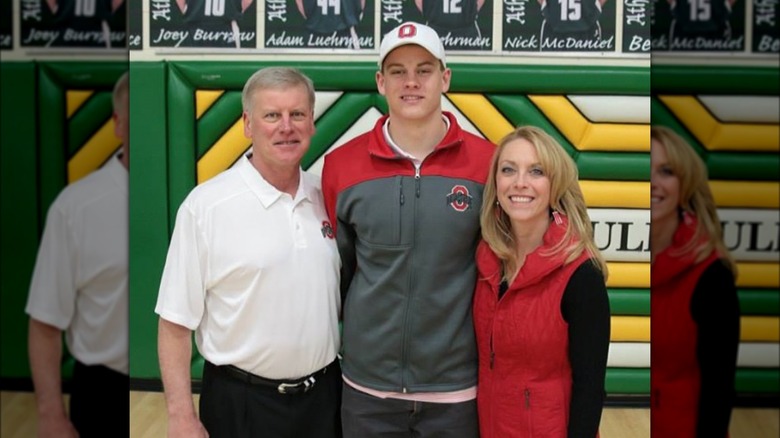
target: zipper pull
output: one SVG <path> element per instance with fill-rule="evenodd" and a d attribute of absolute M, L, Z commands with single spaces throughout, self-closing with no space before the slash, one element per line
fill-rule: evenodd
<path fill-rule="evenodd" d="M 524 391 L 524 393 L 526 409 L 530 409 L 530 391 L 527 387 Z"/>
<path fill-rule="evenodd" d="M 415 166 L 415 177 L 416 197 L 420 199 L 420 177 L 421 179 L 420 172 L 420 166 Z"/>
<path fill-rule="evenodd" d="M 403 180 L 401 179 L 399 179 L 399 191 L 400 195 L 399 200 L 400 198 L 400 205 L 404 205 L 405 201 L 403 190 Z"/>

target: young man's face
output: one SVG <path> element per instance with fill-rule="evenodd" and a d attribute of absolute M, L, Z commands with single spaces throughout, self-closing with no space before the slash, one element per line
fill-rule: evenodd
<path fill-rule="evenodd" d="M 440 112 L 441 108 L 441 95 L 449 90 L 451 72 L 448 68 L 442 71 L 440 61 L 424 48 L 413 44 L 408 44 L 397 48 L 390 52 L 384 60 L 382 71 L 376 74 L 377 87 L 380 94 L 386 97 L 391 116 L 409 120 L 424 119 Z"/>
<path fill-rule="evenodd" d="M 277 169 L 286 169 L 298 167 L 303 156 L 309 148 L 311 139 L 315 131 L 313 113 L 306 88 L 302 86 L 283 89 L 262 89 L 254 92 L 252 98 L 252 110 L 243 114 L 245 136 L 252 139 L 254 160 L 258 160 L 266 166 Z"/>

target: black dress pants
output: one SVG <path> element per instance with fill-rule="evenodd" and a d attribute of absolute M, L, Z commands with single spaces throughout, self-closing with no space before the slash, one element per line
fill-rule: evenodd
<path fill-rule="evenodd" d="M 248 383 L 225 373 L 209 362 L 205 364 L 199 405 L 201 421 L 209 434 L 210 438 L 341 438 L 340 406 L 341 402 L 341 371 L 337 360 L 328 367 L 326 373 L 317 377 L 314 387 L 305 393 L 291 394 L 280 394 L 276 388 L 264 385 Z"/>
<path fill-rule="evenodd" d="M 129 376 L 118 372 L 102 365 L 86 365 L 80 362 L 76 361 L 73 373 L 69 404 L 70 418 L 81 438 L 101 437 L 129 437 Z"/>

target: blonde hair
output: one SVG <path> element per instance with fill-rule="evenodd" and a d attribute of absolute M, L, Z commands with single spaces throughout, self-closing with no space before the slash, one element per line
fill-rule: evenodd
<path fill-rule="evenodd" d="M 736 275 L 736 263 L 725 245 L 723 238 L 723 232 L 716 206 L 708 181 L 707 169 L 703 161 L 689 144 L 680 136 L 669 128 L 662 126 L 651 126 L 651 138 L 657 141 L 665 147 L 668 165 L 679 181 L 679 211 L 681 215 L 685 212 L 689 213 L 696 217 L 697 223 L 693 238 L 680 249 L 680 253 L 693 252 L 697 262 L 702 261 L 714 251 L 724 260 L 732 272 Z"/>
<path fill-rule="evenodd" d="M 520 126 L 500 141 L 493 156 L 489 173 L 484 189 L 480 220 L 483 238 L 504 264 L 506 273 L 514 272 L 519 264 L 514 251 L 515 241 L 509 217 L 497 203 L 496 175 L 500 156 L 507 144 L 519 139 L 524 139 L 534 145 L 542 168 L 550 182 L 550 209 L 565 215 L 568 219 L 568 225 L 563 239 L 552 247 L 544 256 L 566 253 L 565 264 L 572 262 L 585 251 L 592 257 L 606 279 L 608 275 L 606 262 L 594 242 L 592 225 L 578 180 L 578 170 L 573 160 L 556 140 L 543 130 L 533 126 Z"/>

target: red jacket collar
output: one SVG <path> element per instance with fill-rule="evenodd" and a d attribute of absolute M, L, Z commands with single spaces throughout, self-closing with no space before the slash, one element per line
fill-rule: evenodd
<path fill-rule="evenodd" d="M 681 221 L 674 233 L 671 245 L 655 257 L 652 266 L 652 275 L 651 282 L 660 284 L 670 280 L 684 273 L 692 266 L 698 263 L 695 262 L 696 254 L 692 251 L 682 253 L 681 249 L 693 239 L 698 222 L 695 216 L 691 215 L 686 215 L 686 217 Z M 703 262 L 706 262 L 716 257 L 714 250 Z M 701 244 L 705 243 L 706 236 L 699 238 Z"/>
<path fill-rule="evenodd" d="M 383 115 L 375 124 L 369 137 L 368 150 L 370 154 L 381 158 L 394 159 L 400 158 L 386 141 L 384 137 L 383 126 L 390 115 Z M 443 111 L 443 115 L 449 119 L 449 128 L 443 139 L 436 147 L 433 151 L 436 151 L 454 146 L 462 142 L 462 130 L 455 117 L 451 112 Z"/>
<path fill-rule="evenodd" d="M 526 287 L 538 283 L 549 274 L 564 265 L 567 254 L 563 251 L 551 256 L 547 255 L 550 249 L 563 239 L 568 225 L 568 219 L 561 214 L 562 223 L 560 225 L 551 220 L 550 224 L 543 237 L 543 243 L 526 257 L 525 263 L 510 287 L 512 289 Z M 501 279 L 502 263 L 484 240 L 479 243 L 477 254 L 477 262 L 480 278 L 486 278 L 496 288 Z"/>

